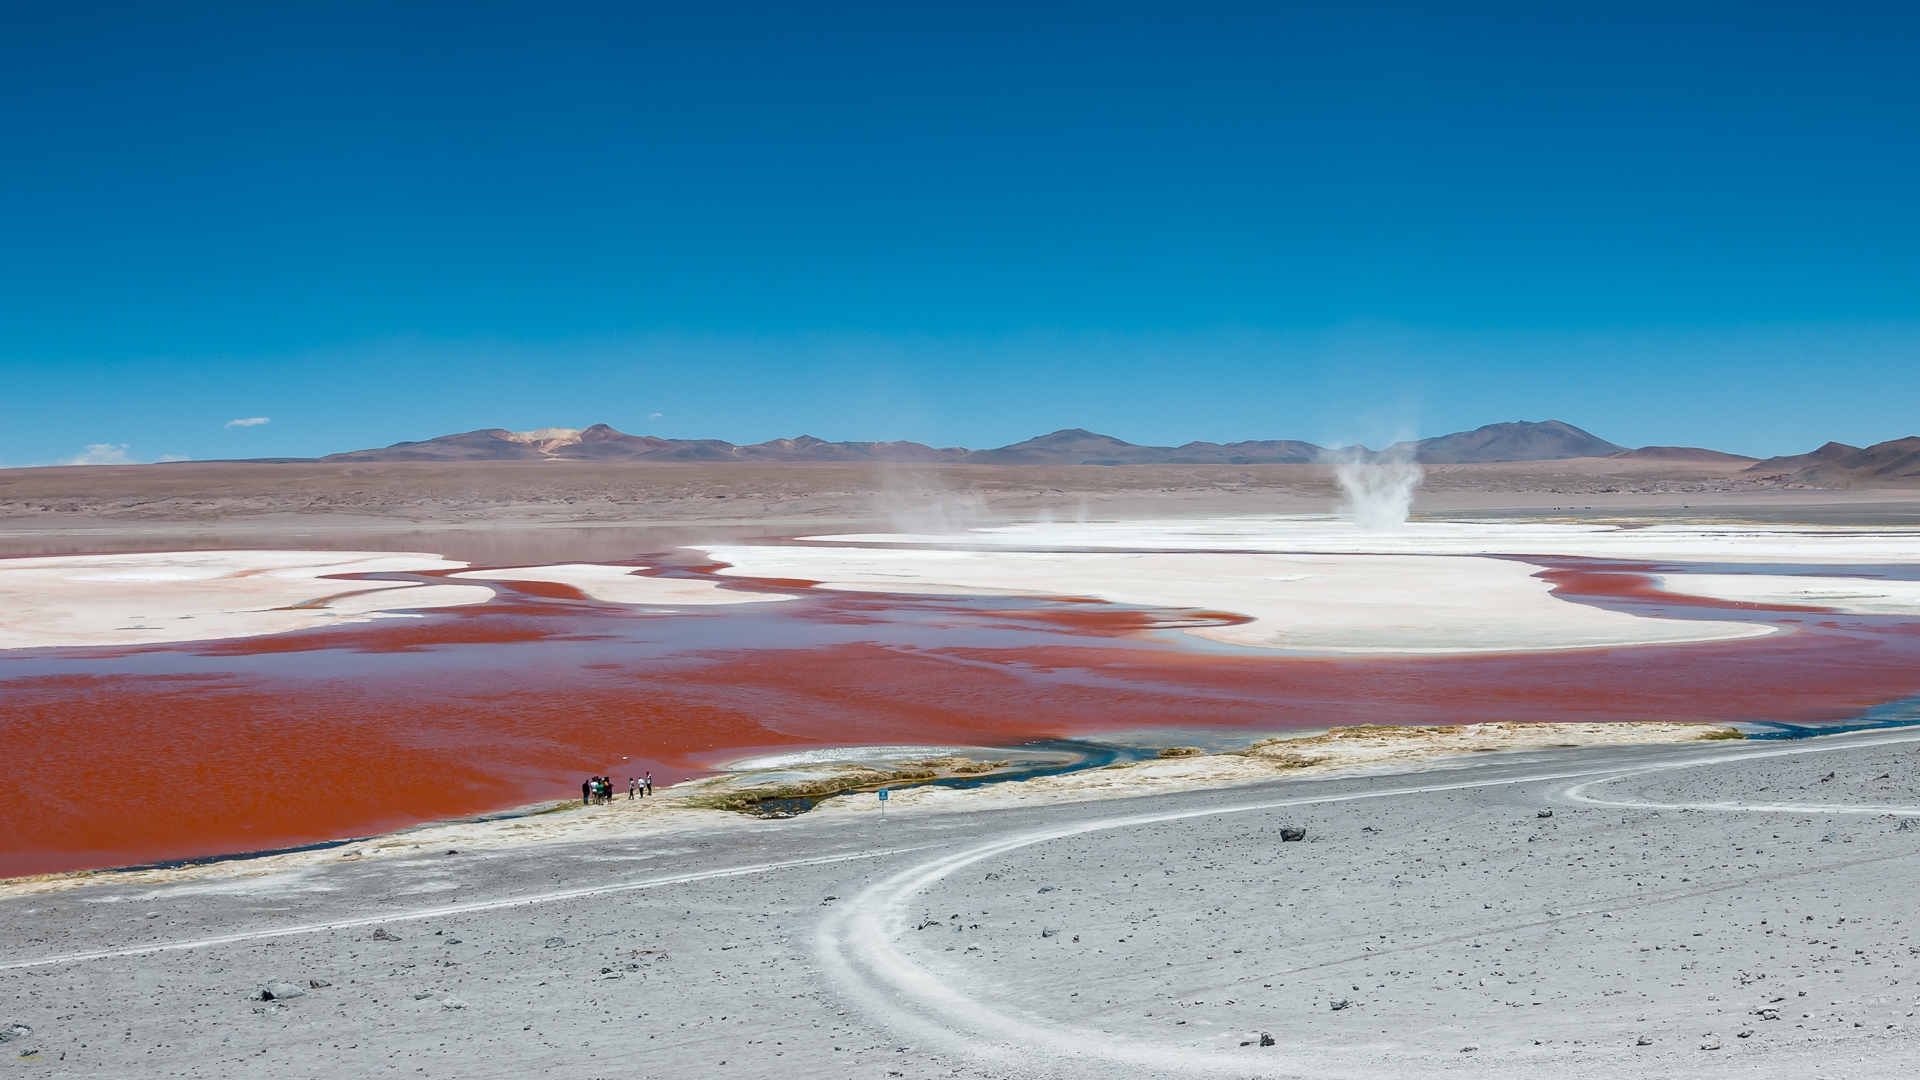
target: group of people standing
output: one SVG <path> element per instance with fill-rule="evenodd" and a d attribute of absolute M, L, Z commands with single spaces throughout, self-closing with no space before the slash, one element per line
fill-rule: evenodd
<path fill-rule="evenodd" d="M 582 799 L 584 807 L 614 800 L 614 780 L 608 776 L 595 776 L 582 783 Z M 652 774 L 650 770 L 641 777 L 629 777 L 628 796 L 630 801 L 639 796 L 650 796 L 653 792 L 653 783 Z"/>

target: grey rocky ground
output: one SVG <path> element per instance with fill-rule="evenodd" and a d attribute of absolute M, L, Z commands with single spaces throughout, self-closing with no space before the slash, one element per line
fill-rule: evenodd
<path fill-rule="evenodd" d="M 151 885 L 108 884 L 0 902 L 0 1050 L 10 1071 L 58 1076 L 847 1077 L 1193 1075 L 1264 1076 L 1908 1076 L 1920 1070 L 1911 1014 L 1920 995 L 1920 824 L 1919 734 L 1876 732 L 1800 742 L 1618 747 L 1483 755 L 1416 770 L 1014 809 L 826 815 L 657 838 L 349 861 L 266 877 Z M 270 982 L 301 987 L 300 997 L 257 1000 Z M 1306 842 L 1281 842 L 1281 827 L 1305 827 Z"/>

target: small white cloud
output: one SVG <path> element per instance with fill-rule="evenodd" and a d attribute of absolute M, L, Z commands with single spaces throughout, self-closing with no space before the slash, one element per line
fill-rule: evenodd
<path fill-rule="evenodd" d="M 104 465 L 137 463 L 128 455 L 129 444 L 90 444 L 80 453 L 71 458 L 63 459 L 59 464 L 68 465 Z"/>
<path fill-rule="evenodd" d="M 648 415 L 648 420 L 653 421 L 657 421 L 663 417 L 662 413 L 655 412 Z"/>
<path fill-rule="evenodd" d="M 188 455 L 161 454 L 157 460 L 160 462 L 178 462 L 192 460 Z"/>
<path fill-rule="evenodd" d="M 271 421 L 269 417 L 255 417 L 230 420 L 223 426 L 230 429 L 237 427 L 253 427 L 267 424 Z"/>

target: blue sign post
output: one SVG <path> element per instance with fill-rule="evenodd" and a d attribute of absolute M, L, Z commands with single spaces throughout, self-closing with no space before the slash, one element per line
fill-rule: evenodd
<path fill-rule="evenodd" d="M 883 819 L 885 814 L 886 803 L 889 797 L 888 789 L 882 788 L 877 792 Z"/>

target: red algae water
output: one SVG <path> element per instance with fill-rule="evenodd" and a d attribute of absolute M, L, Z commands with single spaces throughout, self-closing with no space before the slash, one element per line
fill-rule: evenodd
<path fill-rule="evenodd" d="M 1786 632 L 1733 642 L 1450 657 L 1319 658 L 1216 646 L 1170 628 L 1238 617 L 1077 602 L 809 592 L 798 600 L 653 613 L 592 602 L 568 587 L 498 582 L 495 602 L 425 616 L 255 638 L 157 647 L 36 650 L 0 654 L 0 719 L 9 765 L 0 783 L 0 877 L 292 847 L 568 797 L 588 773 L 683 780 L 746 748 L 874 744 L 1006 745 L 1137 728 L 1235 728 L 1263 732 L 1356 723 L 1454 723 L 1517 720 L 1811 721 L 1844 719 L 1920 692 L 1920 622 L 1676 597 L 1653 589 L 1650 565 L 1572 559 L 1534 560 L 1562 598 L 1658 617 L 1764 621 Z M 723 579 L 735 590 L 795 585 Z"/>

